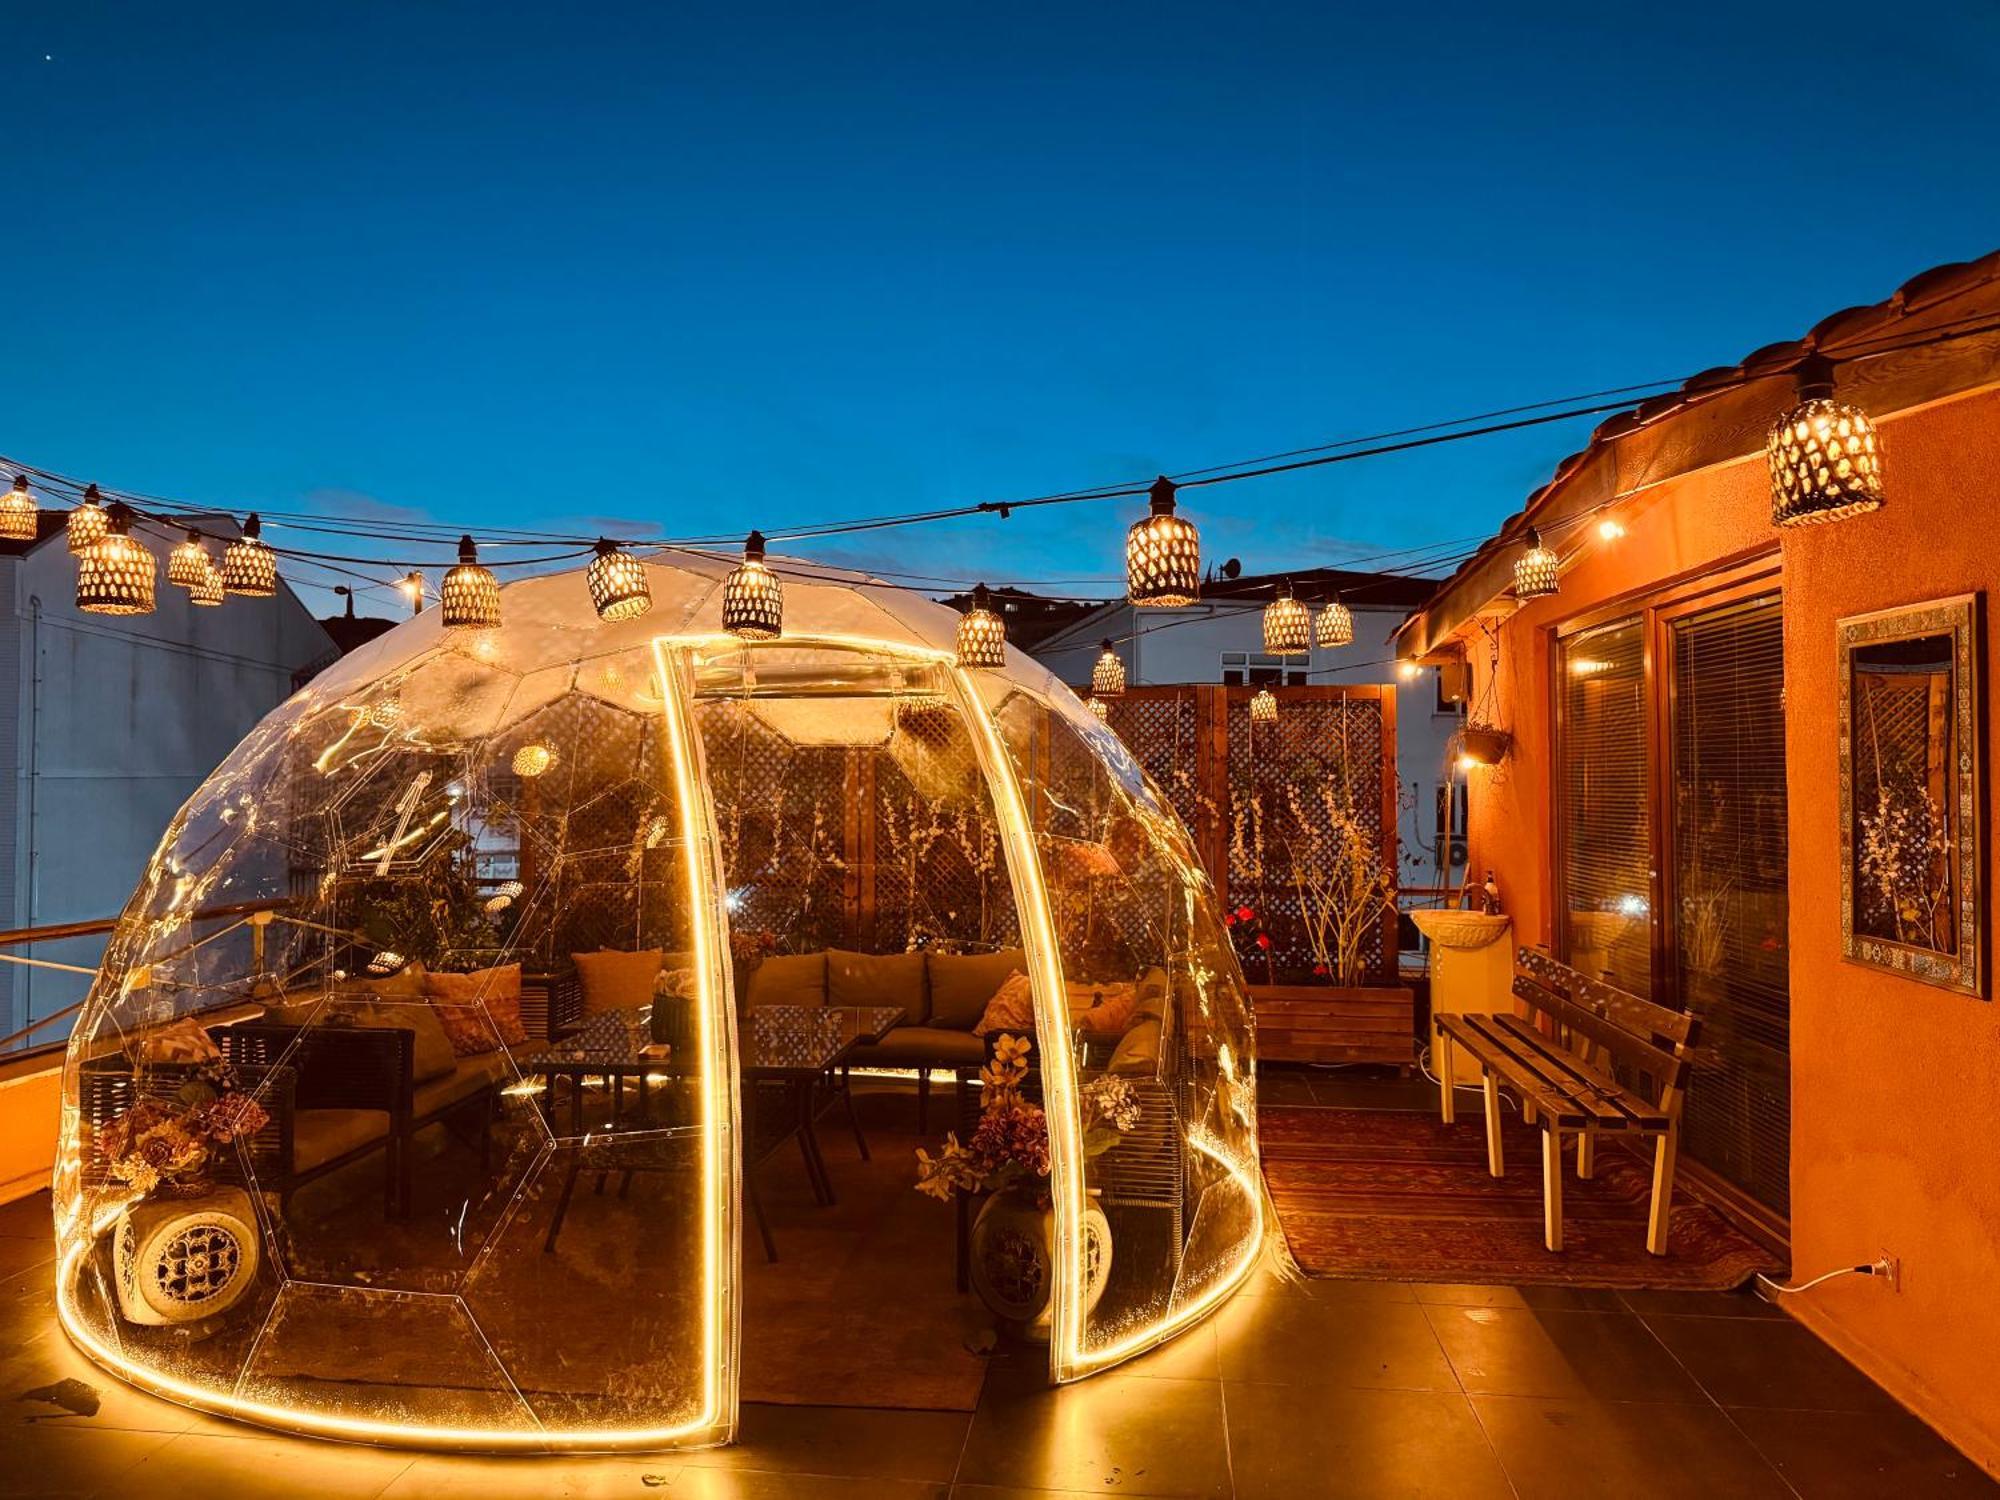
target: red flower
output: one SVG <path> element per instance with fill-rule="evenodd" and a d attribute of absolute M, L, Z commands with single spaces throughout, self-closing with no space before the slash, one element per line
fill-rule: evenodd
<path fill-rule="evenodd" d="M 1269 934 L 1260 932 L 1257 936 L 1256 941 L 1257 945 L 1260 949 L 1267 950 L 1271 948 L 1271 940 Z"/>
<path fill-rule="evenodd" d="M 1312 971 L 1315 976 L 1326 976 L 1330 974 L 1330 970 L 1326 964 L 1316 964 Z"/>
<path fill-rule="evenodd" d="M 1236 923 L 1237 919 L 1234 913 L 1225 915 L 1224 919 L 1226 927 L 1233 927 Z"/>
<path fill-rule="evenodd" d="M 1247 922 L 1254 919 L 1256 913 L 1246 905 L 1238 908 L 1234 914 L 1237 920 Z"/>

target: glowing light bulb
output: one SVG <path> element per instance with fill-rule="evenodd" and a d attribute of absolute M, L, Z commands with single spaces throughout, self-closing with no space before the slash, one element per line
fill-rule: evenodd
<path fill-rule="evenodd" d="M 1608 517 L 1600 521 L 1596 529 L 1598 538 L 1605 543 L 1615 542 L 1626 534 L 1625 528 L 1615 519 Z"/>

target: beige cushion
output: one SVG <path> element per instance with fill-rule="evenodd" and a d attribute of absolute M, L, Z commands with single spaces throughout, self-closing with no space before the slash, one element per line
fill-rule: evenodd
<path fill-rule="evenodd" d="M 362 1146 L 382 1141 L 388 1134 L 389 1116 L 385 1111 L 354 1109 L 308 1109 L 296 1112 L 293 1124 L 293 1159 L 295 1171 L 306 1172 Z"/>
<path fill-rule="evenodd" d="M 852 1056 L 858 1066 L 895 1066 L 981 1067 L 985 1059 L 984 1042 L 969 1031 L 928 1026 L 902 1026 L 891 1029 L 876 1045 L 859 1047 Z"/>
<path fill-rule="evenodd" d="M 364 980 L 362 987 L 378 998 L 389 1000 L 417 1000 L 423 998 L 427 970 L 420 961 L 412 961 L 395 974 L 381 979 Z"/>
<path fill-rule="evenodd" d="M 1157 1020 L 1165 1016 L 1168 988 L 1168 979 L 1164 969 L 1156 966 L 1147 970 L 1138 981 L 1135 1014 Z"/>
<path fill-rule="evenodd" d="M 827 1002 L 827 956 L 823 951 L 800 955 L 776 955 L 765 958 L 751 975 L 747 1003 L 752 1006 L 767 1005 L 820 1006 Z"/>
<path fill-rule="evenodd" d="M 583 1015 L 588 1016 L 642 1006 L 651 1000 L 654 981 L 661 968 L 664 950 L 654 948 L 639 951 L 605 950 L 571 955 L 581 983 Z"/>
<path fill-rule="evenodd" d="M 336 1001 L 319 1017 L 322 1025 L 350 1024 L 361 1027 L 410 1030 L 414 1035 L 413 1052 L 413 1079 L 418 1086 L 452 1072 L 457 1064 L 457 1055 L 444 1027 L 430 1005 L 425 1003 L 395 1004 L 350 1004 Z"/>
<path fill-rule="evenodd" d="M 1115 1048 L 1108 1063 L 1108 1071 L 1119 1074 L 1150 1073 L 1156 1069 L 1159 1057 L 1162 1023 L 1155 1017 L 1140 1021 L 1126 1032 Z"/>
<path fill-rule="evenodd" d="M 1018 948 L 990 954 L 962 955 L 929 954 L 927 960 L 930 997 L 930 1025 L 969 1031 L 977 1024 L 986 1007 L 1014 971 L 1026 969 L 1024 953 Z"/>
<path fill-rule="evenodd" d="M 926 1020 L 929 1012 L 925 957 L 919 952 L 890 955 L 873 955 L 832 948 L 827 954 L 827 992 L 829 1004 L 848 1006 L 870 1006 L 893 1005 L 903 1008 L 905 1024 L 919 1024 Z"/>
<path fill-rule="evenodd" d="M 413 1098 L 413 1117 L 422 1119 L 448 1106 L 456 1104 L 492 1087 L 506 1071 L 499 1052 L 494 1051 L 464 1059 L 452 1073 L 418 1087 Z"/>

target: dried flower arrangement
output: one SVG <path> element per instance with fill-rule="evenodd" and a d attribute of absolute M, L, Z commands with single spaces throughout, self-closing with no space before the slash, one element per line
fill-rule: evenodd
<path fill-rule="evenodd" d="M 269 1115 L 253 1096 L 241 1090 L 233 1072 L 225 1064 L 208 1064 L 189 1077 L 172 1100 L 143 1099 L 103 1128 L 101 1143 L 112 1176 L 146 1195 L 164 1187 L 185 1190 L 204 1186 L 213 1149 L 256 1134 L 268 1123 Z"/>
<path fill-rule="evenodd" d="M 936 1156 L 919 1148 L 916 1191 L 947 1202 L 957 1192 L 999 1192 L 1011 1187 L 1032 1185 L 1038 1206 L 1047 1207 L 1050 1166 L 1047 1120 L 1042 1108 L 1021 1096 L 1032 1044 L 1024 1038 L 1003 1034 L 995 1040 L 993 1057 L 982 1070 L 981 1118 L 968 1143 L 950 1134 Z M 1080 1090 L 1085 1158 L 1094 1158 L 1111 1149 L 1140 1122 L 1141 1108 L 1130 1082 L 1108 1073 L 1090 1078 Z"/>

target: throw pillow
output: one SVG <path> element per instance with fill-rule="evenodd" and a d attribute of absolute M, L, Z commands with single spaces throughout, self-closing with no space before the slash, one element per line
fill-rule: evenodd
<path fill-rule="evenodd" d="M 1124 1035 L 1115 1048 L 1107 1066 L 1109 1072 L 1116 1074 L 1146 1073 L 1155 1070 L 1159 1059 L 1162 1025 L 1158 1019 L 1144 1018 Z"/>
<path fill-rule="evenodd" d="M 1017 970 L 1011 974 L 987 1004 L 974 1029 L 976 1034 L 983 1036 L 997 1032 L 1028 1033 L 1034 1031 L 1034 1016 L 1031 984 L 1027 977 Z"/>
<path fill-rule="evenodd" d="M 183 1017 L 140 1038 L 133 1049 L 136 1060 L 142 1063 L 204 1063 L 221 1059 L 222 1053 L 203 1027 L 192 1017 Z"/>
<path fill-rule="evenodd" d="M 1135 987 L 1129 984 L 1108 987 L 1101 992 L 1099 1003 L 1087 1010 L 1072 1013 L 1072 1020 L 1085 1036 L 1097 1040 L 1110 1040 L 1122 1037 L 1131 1026 L 1138 1008 L 1139 998 Z"/>
<path fill-rule="evenodd" d="M 930 1025 L 944 1029 L 970 1030 L 977 1023 L 987 1003 L 1014 971 L 1025 971 L 1025 954 L 1017 948 L 996 953 L 963 955 L 929 954 L 927 959 L 930 999 Z"/>
<path fill-rule="evenodd" d="M 501 1043 L 509 1048 L 529 1041 L 522 1015 L 522 965 L 516 963 L 463 973 L 432 973 L 426 976 L 425 994 L 435 1007 L 440 1000 L 455 1006 L 478 1004 L 483 1006 Z"/>
<path fill-rule="evenodd" d="M 654 981 L 662 966 L 663 949 L 653 948 L 639 951 L 605 950 L 571 955 L 581 983 L 583 1013 L 586 1017 L 643 1006 L 651 999 Z"/>

